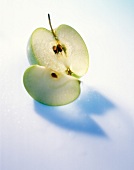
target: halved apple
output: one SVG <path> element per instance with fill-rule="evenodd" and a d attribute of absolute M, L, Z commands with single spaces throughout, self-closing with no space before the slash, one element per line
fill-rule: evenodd
<path fill-rule="evenodd" d="M 65 75 L 44 67 L 45 66 L 33 65 L 30 67 L 25 71 L 23 79 L 24 85 L 28 93 L 36 100 L 44 104 L 56 106 L 60 105 L 64 105 L 73 101 L 79 96 L 80 92 L 80 81 L 73 77 L 68 75 Z"/>
<path fill-rule="evenodd" d="M 76 30 L 71 27 L 67 25 L 60 25 L 57 29 L 53 30 L 50 22 L 50 23 L 51 31 L 44 28 L 37 28 L 32 34 L 29 41 L 28 48 L 28 56 L 30 64 L 36 64 L 41 65 L 56 71 L 59 72 L 69 74 L 67 71 L 69 69 L 72 76 L 80 77 L 84 75 L 87 72 L 89 64 L 89 57 L 87 48 L 85 44 L 85 43 L 80 35 Z"/>

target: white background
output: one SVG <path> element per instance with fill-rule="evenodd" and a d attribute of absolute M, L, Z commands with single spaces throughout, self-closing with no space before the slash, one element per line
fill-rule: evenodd
<path fill-rule="evenodd" d="M 134 1 L 132 0 L 93 0 L 70 0 L 66 1 L 56 0 L 0 0 L 0 169 L 3 170 L 95 170 L 134 170 Z M 88 73 L 83 77 L 82 92 L 78 100 L 68 105 L 60 107 L 52 107 L 46 106 L 34 101 L 28 94 L 24 88 L 22 80 L 24 72 L 29 66 L 26 54 L 26 50 L 27 42 L 34 29 L 41 27 L 49 28 L 47 13 L 51 14 L 52 23 L 54 28 L 61 24 L 67 24 L 73 27 L 81 34 L 87 45 L 90 55 L 90 65 Z"/>

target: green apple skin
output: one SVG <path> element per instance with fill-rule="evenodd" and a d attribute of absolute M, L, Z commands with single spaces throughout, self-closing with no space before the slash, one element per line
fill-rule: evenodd
<path fill-rule="evenodd" d="M 57 42 L 51 31 L 48 30 L 44 28 L 37 28 L 32 34 L 29 40 L 27 54 L 28 52 L 28 58 L 31 65 L 37 64 L 54 70 L 58 72 L 65 73 L 68 68 L 73 72 L 72 76 L 79 78 L 83 76 L 87 71 L 89 66 L 89 56 L 87 48 L 85 43 L 80 35 L 76 30 L 71 27 L 67 25 L 61 25 L 56 29 L 54 31 L 58 39 L 58 42 Z M 61 53 L 57 54 L 55 54 L 52 48 L 54 46 L 58 43 L 59 42 L 65 49 L 65 51 Z"/>
<path fill-rule="evenodd" d="M 50 69 L 48 69 L 43 66 L 35 65 L 31 65 L 25 72 L 23 78 L 23 82 L 26 89 L 29 94 L 36 100 L 41 103 L 52 106 L 57 106 L 64 105 L 70 103 L 76 99 L 77 99 L 80 93 L 80 81 L 75 78 L 71 76 L 62 74 L 63 73 L 58 73 Z M 54 75 L 53 77 L 52 75 L 53 73 Z M 55 77 L 56 74 L 57 77 Z"/>
<path fill-rule="evenodd" d="M 33 65 L 39 64 L 37 58 L 35 56 L 32 46 L 32 38 L 30 38 L 28 42 L 27 49 L 27 53 L 28 59 L 30 64 Z"/>

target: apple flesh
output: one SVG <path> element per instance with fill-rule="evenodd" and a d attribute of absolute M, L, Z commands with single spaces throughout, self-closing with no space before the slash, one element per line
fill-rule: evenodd
<path fill-rule="evenodd" d="M 65 73 L 69 75 L 71 73 L 72 76 L 78 77 L 78 78 L 82 76 L 87 72 L 89 64 L 89 57 L 87 48 L 82 38 L 76 30 L 71 27 L 67 25 L 60 25 L 57 29 L 53 30 L 56 36 L 55 38 L 52 32 L 44 28 L 37 28 L 32 34 L 29 41 L 28 48 L 28 57 L 30 64 L 37 64 L 56 71 L 56 72 Z M 57 50 L 58 45 L 60 45 L 62 49 Z M 70 72 L 67 71 L 69 70 Z"/>
<path fill-rule="evenodd" d="M 24 74 L 23 79 L 24 85 L 28 93 L 36 100 L 44 104 L 56 106 L 63 105 L 67 104 L 73 101 L 79 96 L 80 92 L 80 81 L 75 78 L 71 76 L 62 74 L 63 73 L 58 73 L 50 69 L 48 69 L 43 66 L 35 65 L 33 65 L 27 69 Z"/>
<path fill-rule="evenodd" d="M 89 63 L 89 57 L 87 48 L 84 41 L 80 35 L 76 30 L 71 27 L 67 25 L 61 25 L 54 30 L 52 27 L 50 19 L 50 15 L 48 13 L 48 17 L 51 30 L 48 30 L 44 28 L 37 28 L 32 34 L 29 41 L 28 46 L 28 58 L 31 65 L 25 72 L 23 78 L 24 85 L 28 93 L 36 100 L 44 104 L 56 106 L 63 105 L 67 104 L 73 101 L 79 96 L 80 92 L 80 82 L 78 79 L 86 73 L 88 69 Z"/>

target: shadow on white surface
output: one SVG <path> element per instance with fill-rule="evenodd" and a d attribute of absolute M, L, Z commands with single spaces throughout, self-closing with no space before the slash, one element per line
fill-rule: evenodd
<path fill-rule="evenodd" d="M 101 116 L 104 114 L 108 113 L 108 110 L 113 109 L 116 107 L 112 102 L 97 91 L 84 85 L 83 87 L 82 85 L 82 91 L 79 98 L 77 100 L 70 104 L 63 106 L 56 106 L 58 107 L 44 105 L 36 101 L 34 101 L 34 105 L 36 113 L 38 114 L 52 123 L 62 128 L 79 132 L 85 133 L 102 137 L 109 137 L 101 127 L 93 118 L 94 115 Z"/>

